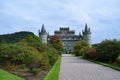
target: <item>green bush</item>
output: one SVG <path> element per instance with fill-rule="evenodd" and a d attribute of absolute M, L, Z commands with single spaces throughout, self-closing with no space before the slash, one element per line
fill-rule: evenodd
<path fill-rule="evenodd" d="M 58 51 L 50 46 L 48 45 L 42 44 L 41 39 L 40 41 L 39 37 L 33 35 L 29 35 L 21 39 L 20 40 L 19 42 L 12 44 L 0 44 L 0 64 L 7 64 L 8 60 L 10 63 L 11 64 L 20 65 L 18 66 L 22 69 L 26 68 L 25 67 L 30 69 L 31 70 L 35 68 L 47 69 L 55 63 L 58 58 L 59 52 L 62 49 L 58 49 L 60 50 Z M 61 48 L 63 46 L 57 46 Z"/>
<path fill-rule="evenodd" d="M 26 65 L 24 64 L 20 64 L 20 67 L 21 69 L 25 69 Z"/>
<path fill-rule="evenodd" d="M 40 70 L 40 68 L 34 68 L 31 70 L 31 74 L 32 72 L 34 76 L 35 75 L 39 74 Z"/>
<path fill-rule="evenodd" d="M 116 61 L 119 66 L 120 66 L 120 56 L 118 57 L 117 57 Z"/>
<path fill-rule="evenodd" d="M 89 48 L 89 43 L 86 41 L 83 40 L 81 41 L 76 42 L 75 47 L 74 45 L 74 50 L 75 56 L 82 56 L 83 54 L 83 52 L 84 54 L 87 48 L 88 46 Z"/>
<path fill-rule="evenodd" d="M 13 61 L 18 61 L 23 63 L 28 64 L 31 62 L 32 62 L 33 56 L 34 56 L 32 52 L 28 50 L 24 50 L 24 51 L 20 53 L 12 58 Z"/>
<path fill-rule="evenodd" d="M 42 69 L 44 70 L 49 68 L 50 67 L 49 60 L 47 56 L 48 55 L 43 55 L 42 59 L 40 63 Z M 45 54 L 45 53 L 44 52 L 44 54 Z"/>
<path fill-rule="evenodd" d="M 11 63 L 16 63 L 17 65 L 22 64 L 28 64 L 35 61 L 33 60 L 36 59 L 36 55 L 35 57 L 34 52 L 25 47 L 22 47 L 18 45 L 6 44 L 2 45 L 0 47 L 0 63 L 4 63 L 4 64 L 8 62 L 9 61 Z"/>
<path fill-rule="evenodd" d="M 40 53 L 36 48 L 28 46 L 24 46 L 24 47 L 17 45 L 13 45 L 9 44 L 11 45 L 3 44 L 5 45 L 1 45 L 0 48 L 0 63 L 4 63 L 4 64 L 8 62 L 9 60 L 10 63 L 14 63 L 13 62 L 19 65 L 20 64 L 25 64 L 29 66 L 30 67 L 32 67 L 32 64 L 34 64 L 34 67 L 37 67 L 41 65 L 42 66 L 48 64 L 49 66 L 49 60 L 48 62 L 47 56 L 44 56 L 47 54 Z"/>
<path fill-rule="evenodd" d="M 118 55 L 119 52 L 120 54 L 120 42 L 115 40 L 104 40 L 106 41 L 102 41 L 97 47 L 97 56 L 96 57 L 98 58 L 95 58 L 99 61 L 106 62 L 109 63 L 107 62 L 111 63 L 115 62 Z"/>
<path fill-rule="evenodd" d="M 80 53 L 81 53 L 83 58 L 89 58 L 88 50 L 91 48 L 88 46 L 87 47 L 83 47 L 80 51 Z"/>
<path fill-rule="evenodd" d="M 25 38 L 18 42 L 17 43 L 18 45 L 25 46 L 31 46 L 37 49 L 37 48 L 41 47 L 42 43 L 40 39 L 38 38 L 40 37 L 30 35 L 26 37 Z"/>
<path fill-rule="evenodd" d="M 50 65 L 54 65 L 54 64 L 58 58 L 59 54 L 57 50 L 53 48 L 49 48 L 46 52 L 47 56 L 49 60 Z"/>

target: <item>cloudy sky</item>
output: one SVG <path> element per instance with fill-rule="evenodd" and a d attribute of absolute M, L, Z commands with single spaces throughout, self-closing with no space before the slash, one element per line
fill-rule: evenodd
<path fill-rule="evenodd" d="M 3 34 L 13 33 L 19 31 L 29 31 L 35 33 L 37 36 L 38 34 L 38 29 L 41 29 L 41 25 L 44 24 L 47 31 L 48 33 L 52 35 L 54 32 L 54 30 L 59 30 L 59 27 L 67 27 L 69 26 L 71 30 L 75 30 L 77 35 L 84 27 L 86 22 L 91 29 L 92 35 L 92 43 L 98 43 L 105 39 L 112 39 L 117 38 L 115 39 L 120 39 L 120 0 L 0 0 L 0 35 Z"/>

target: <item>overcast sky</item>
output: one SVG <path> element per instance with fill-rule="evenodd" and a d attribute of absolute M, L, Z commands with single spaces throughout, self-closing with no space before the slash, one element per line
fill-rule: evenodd
<path fill-rule="evenodd" d="M 54 30 L 59 30 L 59 27 L 70 27 L 71 30 L 75 30 L 77 35 L 78 33 L 83 30 L 86 22 L 91 29 L 92 35 L 92 43 L 98 43 L 105 39 L 112 39 L 117 38 L 115 39 L 120 39 L 120 0 L 0 0 L 0 35 L 3 34 L 13 33 L 19 31 L 29 31 L 35 33 L 37 36 L 38 34 L 38 29 L 41 29 L 41 25 L 44 24 L 47 32 L 52 35 L 54 32 Z"/>

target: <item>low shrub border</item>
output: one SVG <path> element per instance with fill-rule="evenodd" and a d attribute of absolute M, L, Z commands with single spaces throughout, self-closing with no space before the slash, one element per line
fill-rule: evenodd
<path fill-rule="evenodd" d="M 12 74 L 1 69 L 0 70 L 0 80 L 26 80 L 24 79 Z"/>
<path fill-rule="evenodd" d="M 61 57 L 60 55 L 58 59 L 52 68 L 44 79 L 45 80 L 58 80 L 59 73 L 60 69 Z"/>

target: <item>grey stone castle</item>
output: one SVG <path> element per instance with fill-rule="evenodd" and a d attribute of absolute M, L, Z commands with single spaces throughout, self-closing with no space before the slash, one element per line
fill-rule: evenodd
<path fill-rule="evenodd" d="M 80 32 L 79 35 L 76 35 L 74 30 L 70 30 L 69 27 L 60 27 L 59 31 L 54 31 L 54 35 L 57 35 L 61 37 L 63 44 L 64 48 L 64 52 L 67 53 L 72 52 L 73 51 L 73 47 L 77 41 L 84 40 L 85 40 L 90 43 L 88 44 L 91 44 L 91 33 L 90 28 L 88 28 L 87 24 L 85 24 L 85 28 L 86 29 L 82 30 L 82 35 Z M 49 43 L 49 41 L 52 36 L 53 35 L 49 35 L 46 31 L 43 23 L 41 30 L 41 32 L 39 29 L 39 36 L 43 42 L 43 43 L 47 43 L 45 44 Z"/>

